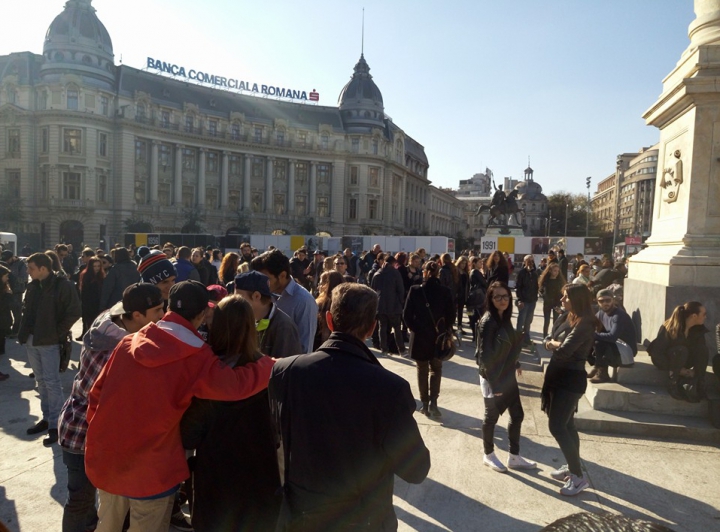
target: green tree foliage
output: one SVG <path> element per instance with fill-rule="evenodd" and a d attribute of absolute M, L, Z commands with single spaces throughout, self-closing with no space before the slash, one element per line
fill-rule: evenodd
<path fill-rule="evenodd" d="M 586 225 L 588 209 L 588 205 L 587 196 L 583 194 L 575 194 L 564 191 L 555 192 L 548 196 L 548 208 L 551 216 L 550 223 L 550 236 L 569 236 L 582 237 L 586 236 Z M 603 235 L 590 210 L 589 229 L 588 236 L 595 237 Z M 564 235 L 566 215 L 567 215 L 567 235 Z"/>
<path fill-rule="evenodd" d="M 19 233 L 21 232 L 21 225 L 24 219 L 24 212 L 22 199 L 12 196 L 6 192 L 0 190 L 0 231 Z"/>
<path fill-rule="evenodd" d="M 183 210 L 183 220 L 185 222 L 181 228 L 181 233 L 186 234 L 199 234 L 204 232 L 203 222 L 205 222 L 205 218 L 201 210 L 197 208 L 191 208 Z"/>
<path fill-rule="evenodd" d="M 123 221 L 125 232 L 130 233 L 153 233 L 153 226 L 151 222 L 142 219 L 128 218 Z"/>

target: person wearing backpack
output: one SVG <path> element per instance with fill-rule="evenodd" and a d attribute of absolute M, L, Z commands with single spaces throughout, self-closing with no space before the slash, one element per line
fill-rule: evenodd
<path fill-rule="evenodd" d="M 60 344 L 64 342 L 72 326 L 81 316 L 81 307 L 77 291 L 72 283 L 52 270 L 52 263 L 49 257 L 42 253 L 35 253 L 27 259 L 28 274 L 32 280 L 28 287 L 18 337 L 19 344 L 26 346 L 29 361 L 36 380 L 41 401 L 42 419 L 25 431 L 30 435 L 40 434 L 47 431 L 48 437 L 42 442 L 46 447 L 58 441 L 58 418 L 64 402 L 64 398 L 60 376 Z"/>
<path fill-rule="evenodd" d="M 2 251 L 2 260 L 0 263 L 5 263 L 10 270 L 10 276 L 9 281 L 12 294 L 12 302 L 11 309 L 13 317 L 13 325 L 9 336 L 13 337 L 17 335 L 20 326 L 22 306 L 23 295 L 26 289 L 28 276 L 26 264 L 24 260 L 16 256 L 9 250 Z"/>

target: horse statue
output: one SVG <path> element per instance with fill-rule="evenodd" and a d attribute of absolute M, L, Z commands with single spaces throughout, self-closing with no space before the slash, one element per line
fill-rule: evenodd
<path fill-rule="evenodd" d="M 491 206 L 484 205 L 479 208 L 476 214 L 478 215 L 489 211 L 490 217 L 488 221 L 488 225 L 494 224 L 501 225 L 509 225 L 510 217 L 512 217 L 516 225 L 522 225 L 518 217 L 518 213 L 522 213 L 524 219 L 525 214 L 524 210 L 519 207 L 517 202 L 518 190 L 512 190 L 509 194 L 505 194 L 505 198 L 500 202 L 493 202 Z M 504 222 L 500 222 L 498 217 L 502 215 Z"/>

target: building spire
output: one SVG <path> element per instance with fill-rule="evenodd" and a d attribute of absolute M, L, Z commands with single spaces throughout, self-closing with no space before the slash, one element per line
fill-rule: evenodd
<path fill-rule="evenodd" d="M 363 6 L 362 13 L 362 23 L 361 42 L 361 57 L 364 53 L 364 8 Z"/>

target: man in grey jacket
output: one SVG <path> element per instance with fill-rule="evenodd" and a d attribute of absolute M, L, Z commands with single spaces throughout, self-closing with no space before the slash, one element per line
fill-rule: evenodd
<path fill-rule="evenodd" d="M 379 332 L 382 353 L 387 356 L 390 352 L 388 340 L 390 328 L 393 329 L 398 352 L 401 356 L 405 356 L 406 351 L 401 330 L 401 324 L 405 295 L 404 285 L 401 274 L 395 267 L 396 259 L 389 253 L 384 256 L 385 261 L 382 267 L 373 277 L 371 283 L 371 288 L 377 292 L 379 297 L 377 313 L 380 327 Z"/>

